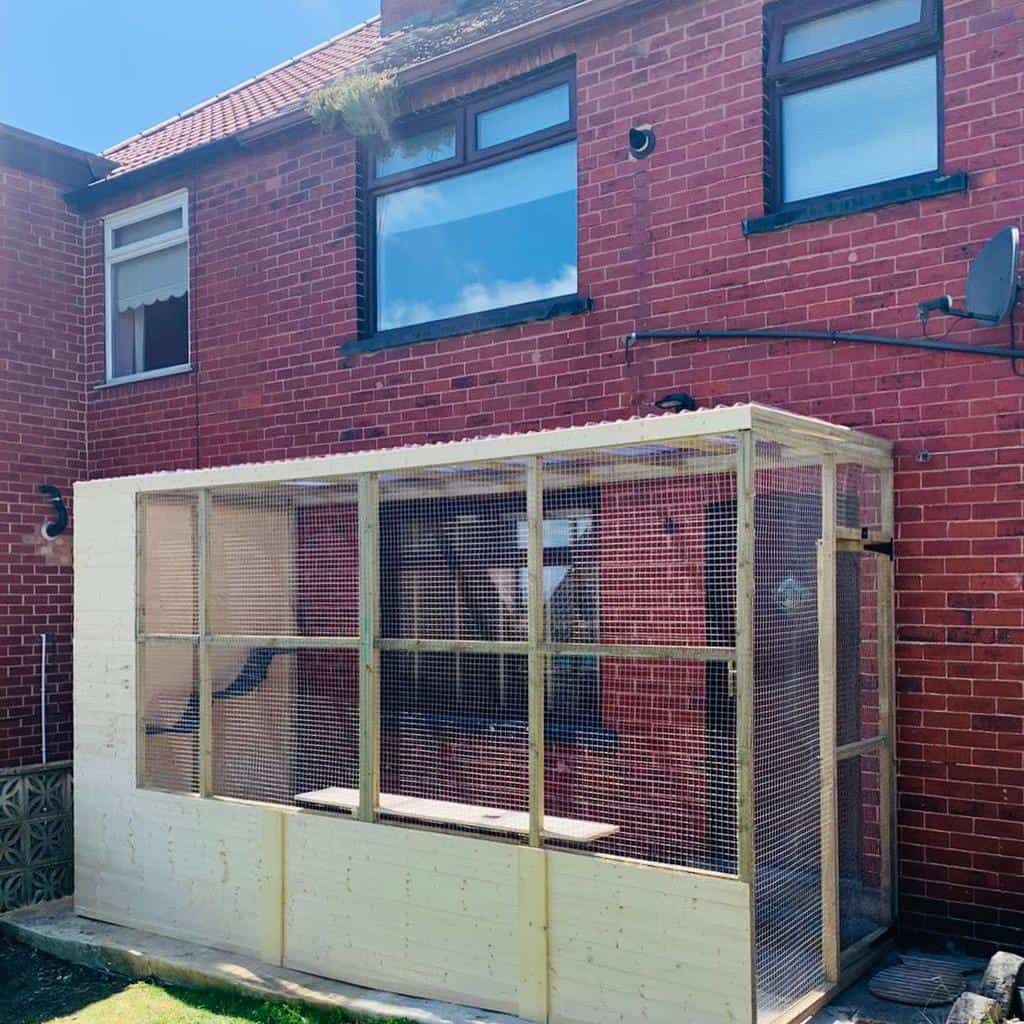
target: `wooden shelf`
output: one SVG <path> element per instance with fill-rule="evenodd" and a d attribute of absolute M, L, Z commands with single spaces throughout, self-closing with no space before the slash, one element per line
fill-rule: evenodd
<path fill-rule="evenodd" d="M 438 824 L 448 824 L 498 833 L 529 834 L 529 816 L 527 812 L 439 800 L 381 793 L 379 811 L 389 815 Z M 545 838 L 579 844 L 589 844 L 617 833 L 621 829 L 613 824 L 545 816 L 543 834 Z M 351 812 L 358 808 L 359 792 L 356 788 L 330 787 L 300 794 L 295 797 L 296 803 L 344 810 Z"/>

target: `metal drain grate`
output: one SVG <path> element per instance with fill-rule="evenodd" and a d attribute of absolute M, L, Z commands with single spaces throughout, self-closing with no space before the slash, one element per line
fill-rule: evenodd
<path fill-rule="evenodd" d="M 951 1004 L 966 988 L 965 968 L 949 961 L 922 957 L 905 957 L 900 964 L 882 970 L 870 980 L 868 987 L 870 992 L 877 997 L 902 1004 L 927 1007 Z"/>

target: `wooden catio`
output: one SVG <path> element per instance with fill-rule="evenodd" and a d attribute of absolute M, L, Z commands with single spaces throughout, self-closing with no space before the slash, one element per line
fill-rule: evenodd
<path fill-rule="evenodd" d="M 315 974 L 510 1012 L 535 1021 L 763 1022 L 793 1020 L 866 963 L 892 924 L 892 472 L 888 443 L 828 423 L 748 405 L 545 432 L 323 458 L 89 482 L 76 487 L 76 902 L 79 913 L 242 952 Z"/>

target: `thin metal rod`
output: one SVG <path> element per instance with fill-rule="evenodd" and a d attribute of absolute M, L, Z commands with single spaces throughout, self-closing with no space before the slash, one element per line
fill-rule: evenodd
<path fill-rule="evenodd" d="M 717 339 L 810 340 L 866 344 L 975 355 L 982 355 L 1013 360 L 1024 359 L 1024 349 L 994 346 L 972 345 L 967 343 L 921 339 L 906 339 L 855 333 L 807 330 L 761 329 L 707 330 L 696 329 L 692 330 L 666 330 L 635 332 L 625 338 L 627 360 L 633 347 L 640 341 L 653 340 L 708 340 Z"/>
<path fill-rule="evenodd" d="M 40 689 L 41 735 L 41 764 L 47 764 L 47 727 L 46 704 L 47 678 L 47 647 L 48 635 L 44 632 L 40 634 L 41 644 Z"/>

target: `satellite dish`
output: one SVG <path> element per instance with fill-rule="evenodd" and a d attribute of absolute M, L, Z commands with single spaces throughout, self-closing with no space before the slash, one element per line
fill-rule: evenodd
<path fill-rule="evenodd" d="M 1018 286 L 1019 230 L 1015 225 L 1003 229 L 988 241 L 971 264 L 966 283 L 966 302 L 968 316 L 996 324 L 1002 323 L 1007 318 L 1017 301 Z"/>
<path fill-rule="evenodd" d="M 1018 301 L 1019 289 L 1018 267 L 1020 248 L 1019 229 L 1015 226 L 1008 226 L 1000 231 L 985 244 L 969 268 L 966 285 L 966 310 L 953 308 L 950 296 L 944 296 L 918 304 L 919 316 L 924 323 L 931 312 L 937 311 L 960 318 L 977 320 L 992 324 L 1000 324 L 1009 316 Z"/>

